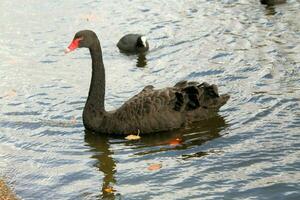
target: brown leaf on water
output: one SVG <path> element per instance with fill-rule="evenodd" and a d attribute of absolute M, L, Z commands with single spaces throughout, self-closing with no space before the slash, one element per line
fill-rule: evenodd
<path fill-rule="evenodd" d="M 66 121 L 60 121 L 56 123 L 60 126 L 67 127 L 72 126 L 77 124 L 77 120 L 75 116 L 72 116 L 70 120 Z"/>
<path fill-rule="evenodd" d="M 109 186 L 103 190 L 108 193 L 112 193 L 116 191 L 113 187 Z"/>
<path fill-rule="evenodd" d="M 17 199 L 15 194 L 14 193 L 7 185 L 4 181 L 0 179 L 0 200 L 15 200 Z"/>
<path fill-rule="evenodd" d="M 139 140 L 141 137 L 137 135 L 129 135 L 125 137 L 125 139 L 130 140 Z"/>
<path fill-rule="evenodd" d="M 12 60 L 8 60 L 8 63 L 13 65 L 18 63 L 19 61 L 15 59 L 10 59 Z"/>
<path fill-rule="evenodd" d="M 4 94 L 4 96 L 2 97 L 7 98 L 12 98 L 16 96 L 17 94 L 16 90 L 12 89 L 8 91 Z"/>
<path fill-rule="evenodd" d="M 160 163 L 152 163 L 154 164 L 150 164 L 147 169 L 150 171 L 153 171 L 158 170 L 162 168 L 162 164 Z"/>
<path fill-rule="evenodd" d="M 74 115 L 73 118 L 72 116 L 70 120 L 71 124 L 73 124 L 73 125 L 77 123 L 76 117 Z"/>
<path fill-rule="evenodd" d="M 138 130 L 138 134 L 136 135 L 131 134 L 131 135 L 126 136 L 125 139 L 130 140 L 138 140 L 142 137 L 139 136 L 140 132 L 139 128 Z"/>
<path fill-rule="evenodd" d="M 182 139 L 180 138 L 177 138 L 170 140 L 169 143 L 170 146 L 176 146 L 182 144 Z"/>

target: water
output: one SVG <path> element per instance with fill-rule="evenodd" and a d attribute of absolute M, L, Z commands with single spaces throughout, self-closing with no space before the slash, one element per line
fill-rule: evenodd
<path fill-rule="evenodd" d="M 300 150 L 300 112 L 299 108 L 300 90 L 300 55 L 300 1 L 290 0 L 285 4 L 266 8 L 255 0 L 145 1 L 52 1 L 42 2 L 32 1 L 2 0 L 0 4 L 0 47 L 0 114 L 0 176 L 5 179 L 21 199 L 224 199 L 300 199 L 300 181 L 299 164 Z M 101 42 L 106 70 L 106 106 L 108 110 L 116 108 L 147 85 L 152 84 L 159 88 L 174 84 L 181 79 L 204 81 L 217 84 L 221 93 L 231 93 L 231 99 L 220 111 L 216 117 L 167 134 L 144 136 L 139 142 L 127 141 L 123 138 L 108 138 L 83 131 L 81 115 L 88 91 L 91 72 L 88 50 L 79 50 L 66 56 L 62 52 L 69 43 L 77 30 L 92 29 L 98 34 Z M 145 33 L 149 40 L 151 51 L 144 57 L 128 56 L 119 53 L 115 45 L 125 33 Z M 153 164 L 160 164 L 161 169 L 154 171 L 147 170 Z M 112 191 L 106 190 L 112 186 Z"/>

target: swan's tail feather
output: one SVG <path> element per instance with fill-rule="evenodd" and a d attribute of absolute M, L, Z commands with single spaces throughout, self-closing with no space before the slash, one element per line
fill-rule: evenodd
<path fill-rule="evenodd" d="M 187 97 L 186 110 L 188 111 L 193 110 L 199 107 L 200 107 L 199 96 L 199 91 L 197 87 L 193 86 L 189 86 L 185 88 L 181 91 L 185 93 Z"/>
<path fill-rule="evenodd" d="M 200 84 L 197 82 L 192 82 L 182 81 L 177 83 L 174 87 L 178 88 L 178 92 L 175 93 L 176 97 L 175 106 L 174 105 L 174 110 L 179 111 L 191 111 L 201 107 L 207 109 L 217 109 L 224 105 L 227 101 L 229 99 L 229 95 L 225 94 L 226 95 L 219 95 L 217 86 L 213 84 L 209 85 L 208 83 L 204 82 Z"/>

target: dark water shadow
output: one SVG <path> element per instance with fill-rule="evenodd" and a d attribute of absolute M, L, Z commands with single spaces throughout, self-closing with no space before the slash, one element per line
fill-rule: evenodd
<path fill-rule="evenodd" d="M 147 61 L 146 54 L 144 53 L 140 53 L 142 54 L 138 54 L 137 59 L 136 66 L 142 68 L 146 67 L 147 63 Z"/>
<path fill-rule="evenodd" d="M 158 149 L 157 148 L 139 152 L 135 155 L 144 155 L 162 152 L 178 150 L 184 150 L 192 147 L 193 146 L 199 146 L 204 143 L 208 141 L 223 136 L 219 133 L 225 129 L 228 125 L 223 117 L 217 114 L 216 116 L 191 124 L 184 128 L 170 132 L 160 133 L 152 135 L 142 137 L 141 140 L 142 145 L 136 146 L 135 148 L 139 149 L 147 147 L 160 146 L 162 147 Z"/>
<path fill-rule="evenodd" d="M 275 7 L 277 5 L 283 4 L 286 3 L 286 0 L 260 0 L 261 4 L 266 5 L 265 9 L 266 8 L 265 12 L 266 10 L 265 14 L 268 16 L 269 15 L 275 15 L 277 13 Z"/>
<path fill-rule="evenodd" d="M 147 52 L 136 53 L 132 53 L 121 51 L 119 52 L 125 55 L 130 57 L 135 56 L 136 56 L 136 67 L 142 68 L 146 67 L 148 61 L 146 57 L 147 53 Z"/>
<path fill-rule="evenodd" d="M 286 3 L 288 1 L 284 0 L 260 0 L 261 4 L 269 6 L 272 6 Z"/>
<path fill-rule="evenodd" d="M 104 175 L 102 182 L 101 191 L 102 194 L 97 198 L 102 199 L 115 199 L 116 196 L 114 191 L 109 191 L 108 188 L 109 188 L 116 184 L 115 174 L 116 172 L 116 163 L 114 159 L 112 157 L 113 153 L 114 152 L 110 151 L 109 144 L 109 137 L 105 135 L 97 135 L 92 132 L 85 130 L 85 136 L 84 141 L 91 147 L 91 151 L 96 153 L 90 158 L 96 159 L 98 161 L 95 165 L 95 167 L 99 169 Z"/>
<path fill-rule="evenodd" d="M 139 141 L 131 141 L 123 140 L 122 143 L 135 149 L 140 151 L 134 155 L 142 156 L 150 154 L 155 154 L 161 152 L 166 152 L 170 150 L 174 151 L 187 149 L 194 146 L 198 146 L 206 142 L 222 136 L 220 132 L 228 126 L 223 117 L 218 115 L 217 116 L 189 125 L 189 126 L 178 130 L 167 132 L 163 132 L 151 135 L 143 135 Z M 115 153 L 110 150 L 110 141 L 111 137 L 106 135 L 99 135 L 86 130 L 84 139 L 87 145 L 91 147 L 91 151 L 95 153 L 91 158 L 98 160 L 95 165 L 104 175 L 101 191 L 102 193 L 98 197 L 102 199 L 119 199 L 120 195 L 114 191 L 107 191 L 107 188 L 111 188 L 116 184 L 116 180 L 115 176 L 116 172 L 116 162 L 112 156 Z M 209 153 L 203 152 L 198 152 L 188 155 L 180 155 L 183 160 L 207 155 Z M 124 139 L 124 137 L 116 136 L 114 138 L 120 138 Z M 142 149 L 146 150 L 141 152 Z"/>
<path fill-rule="evenodd" d="M 270 16 L 271 15 L 275 15 L 277 13 L 275 7 L 276 6 L 271 5 L 267 5 L 265 8 L 265 15 Z"/>
<path fill-rule="evenodd" d="M 268 16 L 269 15 L 275 15 L 277 13 L 275 8 L 277 4 L 278 5 L 286 3 L 286 0 L 260 0 L 260 3 L 266 6 L 266 8 L 265 6 L 266 10 L 265 14 Z"/>

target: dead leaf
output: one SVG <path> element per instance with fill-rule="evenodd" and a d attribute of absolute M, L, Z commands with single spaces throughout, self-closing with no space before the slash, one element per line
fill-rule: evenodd
<path fill-rule="evenodd" d="M 169 141 L 169 145 L 174 146 L 176 146 L 182 144 L 182 139 L 180 138 L 175 138 L 177 139 L 173 139 Z"/>
<path fill-rule="evenodd" d="M 117 190 L 113 189 L 113 187 L 109 186 L 103 190 L 108 193 L 112 193 L 116 191 Z"/>
<path fill-rule="evenodd" d="M 15 200 L 17 199 L 15 195 L 11 189 L 11 188 L 8 187 L 6 183 L 2 180 L 0 178 L 0 200 Z"/>
<path fill-rule="evenodd" d="M 136 135 L 129 135 L 125 137 L 125 139 L 130 140 L 137 140 L 141 138 L 140 136 Z"/>
<path fill-rule="evenodd" d="M 153 163 L 155 164 L 150 164 L 147 169 L 150 171 L 153 171 L 158 170 L 162 168 L 162 164 L 160 163 Z"/>
<path fill-rule="evenodd" d="M 3 97 L 7 98 L 11 98 L 16 96 L 17 94 L 16 90 L 12 89 L 12 90 L 6 92 Z"/>
<path fill-rule="evenodd" d="M 139 136 L 140 132 L 139 128 L 138 130 L 138 134 L 136 135 L 132 135 L 132 134 L 125 137 L 125 139 L 130 140 L 138 140 L 142 137 Z"/>
<path fill-rule="evenodd" d="M 19 61 L 15 59 L 10 59 L 12 60 L 8 60 L 8 63 L 13 65 L 18 63 Z"/>
<path fill-rule="evenodd" d="M 76 117 L 74 115 L 70 120 L 71 124 L 76 124 L 77 122 Z"/>

